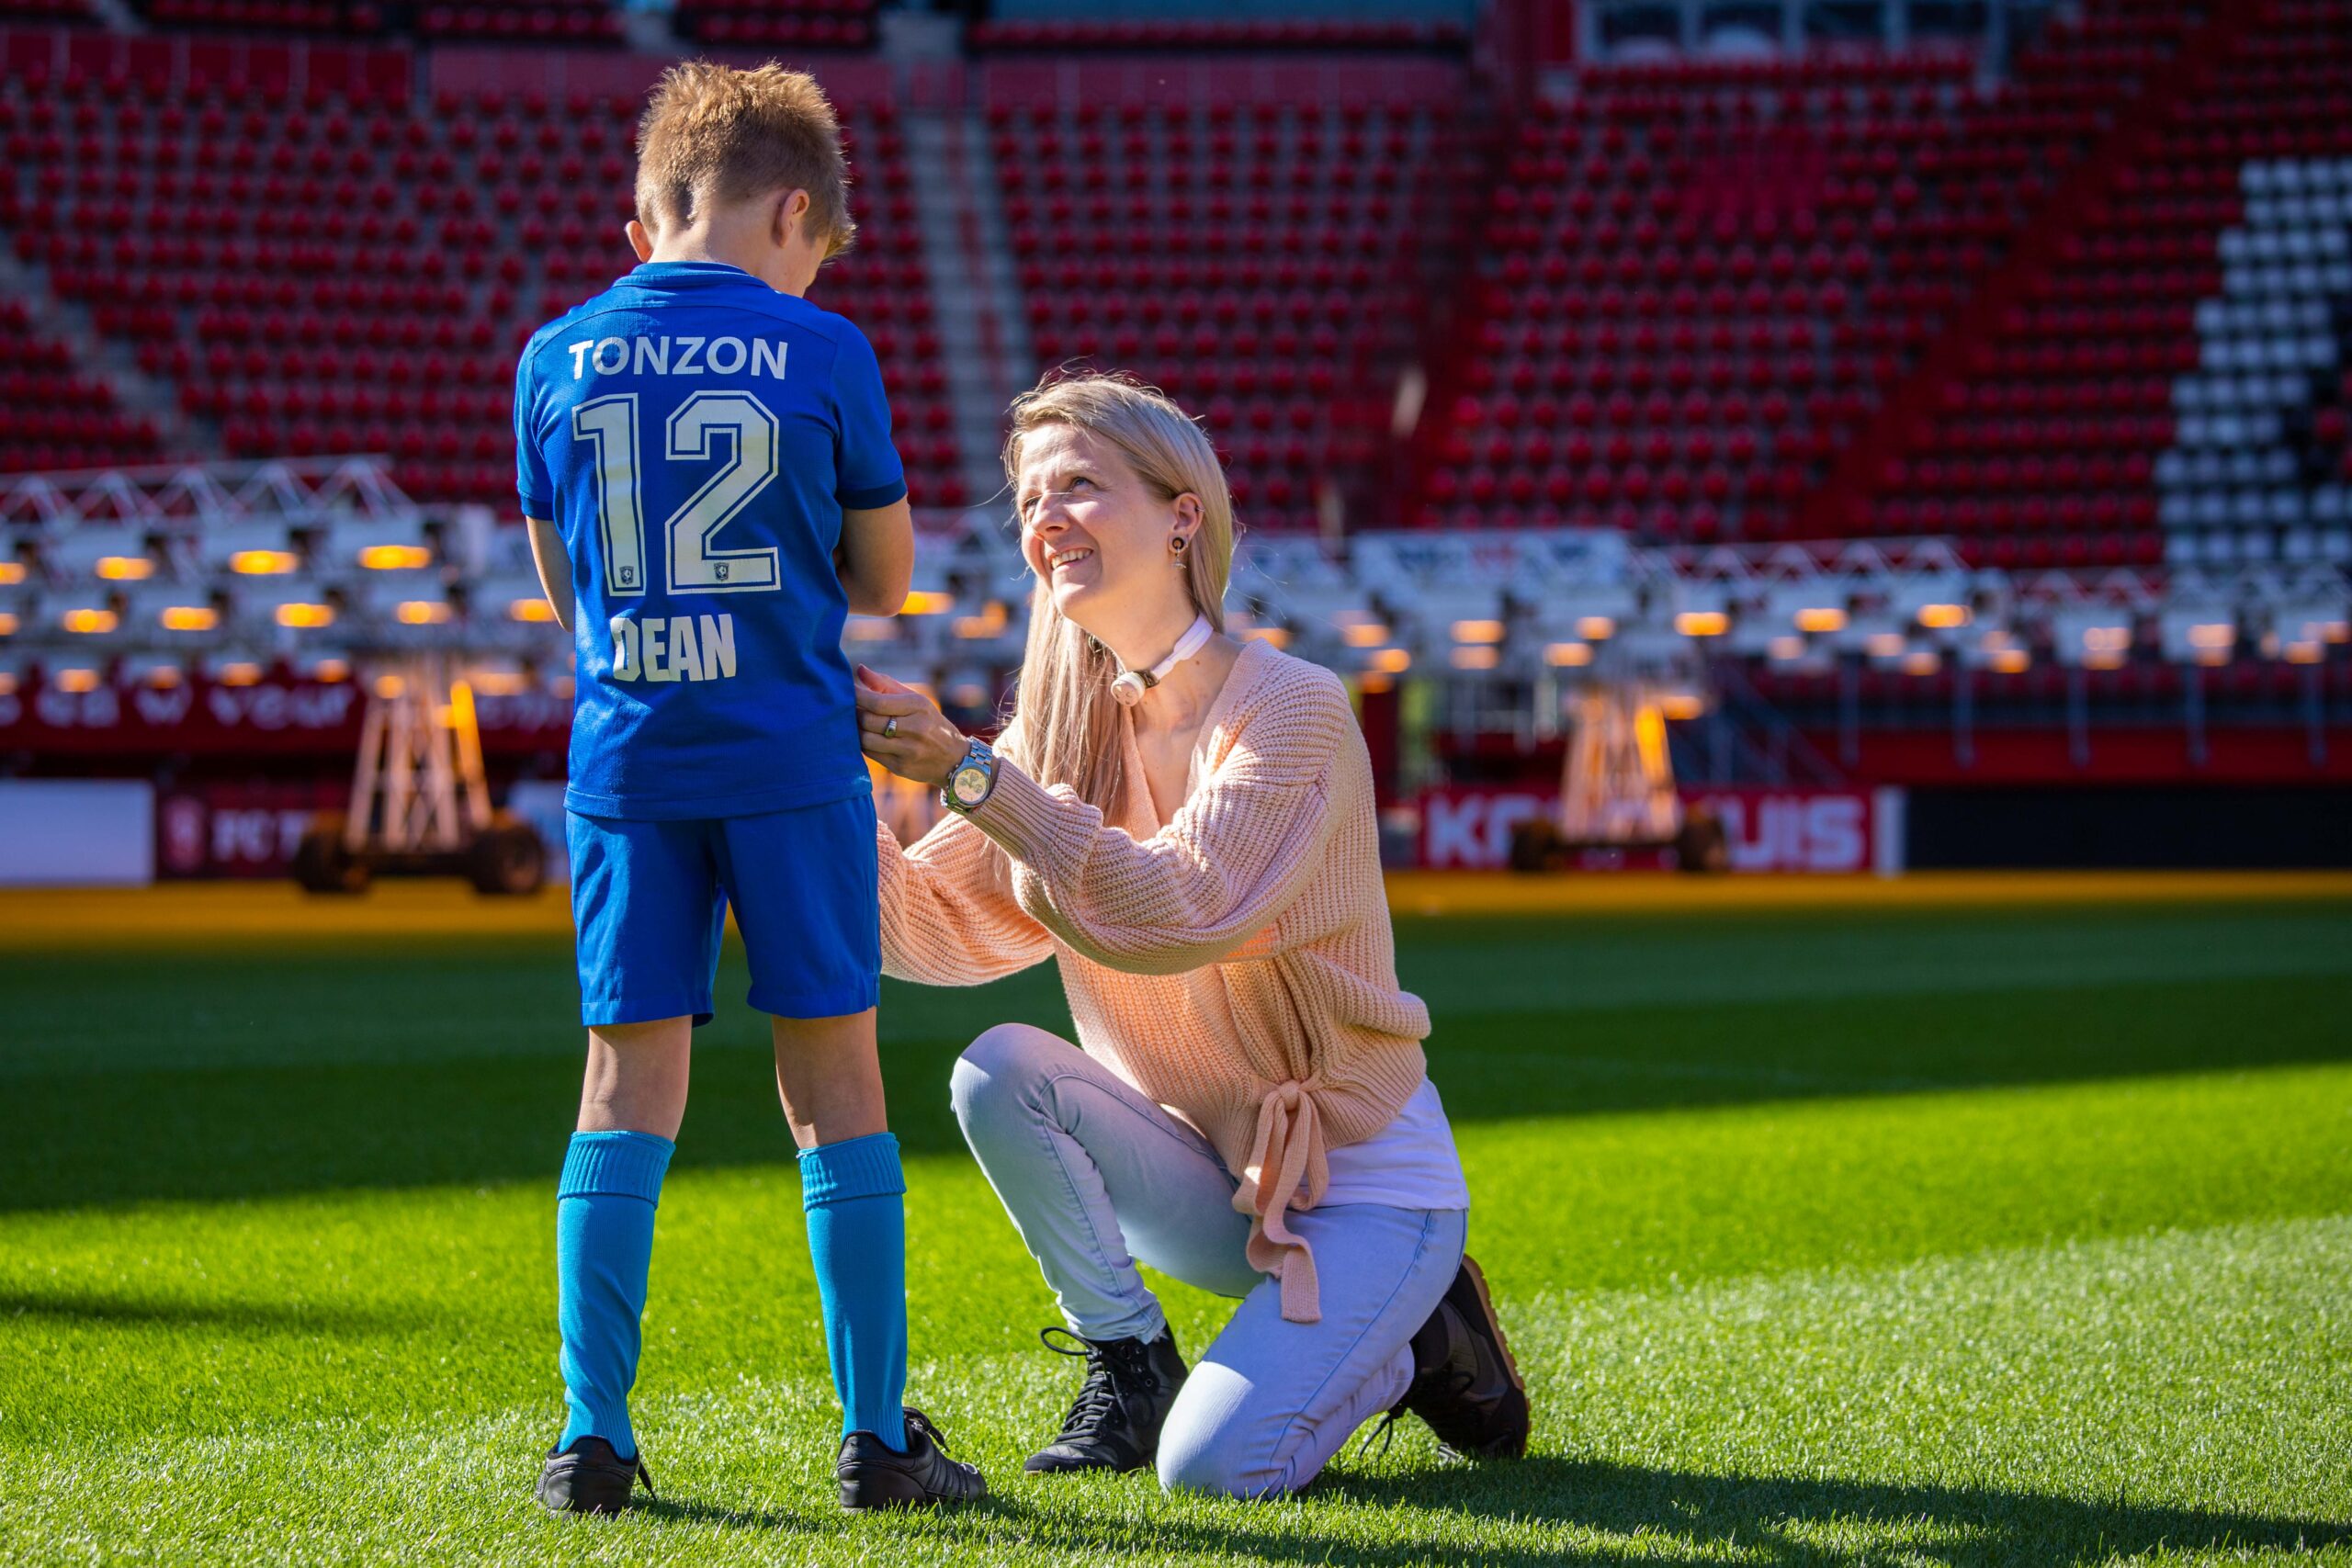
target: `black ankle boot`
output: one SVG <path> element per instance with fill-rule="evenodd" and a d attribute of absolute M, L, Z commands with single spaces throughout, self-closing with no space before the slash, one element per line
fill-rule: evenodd
<path fill-rule="evenodd" d="M 649 1495 L 656 1495 L 641 1455 L 622 1461 L 607 1439 L 588 1434 L 578 1438 L 567 1449 L 548 1451 L 534 1495 L 550 1512 L 560 1513 L 614 1514 L 633 1506 L 635 1483 L 642 1479 Z"/>
<path fill-rule="evenodd" d="M 955 1506 L 986 1497 L 986 1483 L 977 1466 L 946 1457 L 944 1439 L 934 1424 L 920 1410 L 904 1406 L 905 1450 L 891 1450 L 876 1433 L 860 1430 L 844 1437 L 837 1459 L 840 1506 L 845 1512 Z"/>
<path fill-rule="evenodd" d="M 1525 1384 L 1510 1349 L 1481 1269 L 1465 1256 L 1443 1299 L 1411 1342 L 1416 1375 L 1383 1430 L 1407 1411 L 1420 1416 L 1450 1451 L 1466 1458 L 1515 1458 L 1524 1456 L 1532 1427 Z"/>
<path fill-rule="evenodd" d="M 1161 1427 L 1188 1371 L 1169 1329 L 1149 1344 L 1134 1337 L 1105 1341 L 1091 1341 L 1056 1327 L 1041 1331 L 1041 1340 L 1056 1353 L 1085 1359 L 1087 1377 L 1057 1439 L 1025 1461 L 1024 1471 L 1038 1473 L 1104 1469 L 1122 1473 L 1148 1466 L 1155 1460 Z M 1058 1332 L 1082 1348 L 1066 1349 L 1051 1338 Z"/>

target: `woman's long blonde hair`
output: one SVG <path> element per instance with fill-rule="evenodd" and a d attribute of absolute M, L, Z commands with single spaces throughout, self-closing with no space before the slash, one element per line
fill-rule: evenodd
<path fill-rule="evenodd" d="M 1002 464 L 1017 496 L 1022 444 L 1028 435 L 1046 426 L 1071 426 L 1106 442 L 1119 452 L 1149 491 L 1167 502 L 1189 492 L 1198 498 L 1203 517 L 1182 558 L 1183 581 L 1194 609 L 1222 633 L 1235 531 L 1231 497 L 1215 449 L 1202 429 L 1163 393 L 1122 375 L 1087 373 L 1048 379 L 1013 401 Z M 1109 687 L 1121 668 L 1110 649 L 1058 610 L 1046 579 L 1034 584 L 1023 659 L 1008 721 L 1020 720 L 1009 753 L 1040 784 L 1064 783 L 1114 822 L 1125 812 L 1130 784 L 1117 741 L 1119 710 Z"/>

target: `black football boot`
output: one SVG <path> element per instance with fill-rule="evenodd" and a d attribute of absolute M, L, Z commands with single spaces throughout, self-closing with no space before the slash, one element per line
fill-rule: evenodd
<path fill-rule="evenodd" d="M 1412 1341 L 1416 1375 L 1389 1420 L 1407 1411 L 1420 1417 L 1453 1453 L 1468 1458 L 1519 1458 L 1525 1454 L 1530 1433 L 1530 1407 L 1522 1379 L 1512 1358 L 1479 1266 L 1466 1256 L 1440 1303 Z"/>
<path fill-rule="evenodd" d="M 567 1450 L 550 1450 L 534 1495 L 551 1513 L 616 1514 L 632 1506 L 634 1483 L 642 1479 L 649 1495 L 658 1497 L 641 1455 L 623 1461 L 605 1438 L 591 1435 L 579 1437 Z"/>
<path fill-rule="evenodd" d="M 1153 1463 L 1163 1422 L 1188 1372 L 1170 1329 L 1148 1344 L 1136 1337 L 1095 1342 L 1057 1327 L 1041 1331 L 1040 1339 L 1056 1353 L 1086 1359 L 1087 1377 L 1057 1439 L 1024 1461 L 1024 1471 L 1036 1474 L 1102 1469 L 1124 1473 Z M 1075 1341 L 1081 1348 L 1070 1350 L 1054 1342 L 1056 1333 Z"/>
<path fill-rule="evenodd" d="M 910 1406 L 903 1410 L 908 1449 L 902 1453 L 891 1449 L 871 1431 L 852 1432 L 842 1440 L 836 1467 L 841 1508 L 850 1511 L 950 1506 L 986 1497 L 988 1486 L 977 1466 L 946 1458 L 944 1438 L 926 1416 Z"/>

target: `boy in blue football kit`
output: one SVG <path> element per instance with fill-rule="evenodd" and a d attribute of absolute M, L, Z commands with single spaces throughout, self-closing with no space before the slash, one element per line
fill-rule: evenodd
<path fill-rule="evenodd" d="M 878 364 L 855 326 L 802 299 L 822 263 L 850 242 L 846 167 L 833 111 L 812 79 L 772 65 L 747 72 L 699 62 L 672 69 L 654 91 L 641 127 L 633 245 L 643 265 L 531 337 L 518 367 L 514 411 L 520 497 L 548 597 L 576 642 L 577 694 L 566 805 L 588 1070 L 558 1197 L 559 1321 L 569 1416 L 536 1491 L 550 1509 L 603 1512 L 627 1506 L 644 1468 L 629 1416 L 658 1197 L 684 1109 L 691 1028 L 708 1018 L 726 909 L 733 906 L 751 965 L 750 1004 L 772 1015 L 779 1091 L 799 1153 L 808 1228 L 844 1434 L 836 1471 L 846 1508 L 963 1501 L 985 1491 L 977 1469 L 945 1458 L 930 1422 L 901 1404 L 906 1365 L 902 1174 L 884 1112 L 874 1030 L 880 964 L 873 799 L 841 637 L 847 613 L 896 614 L 911 576 L 912 530 Z"/>

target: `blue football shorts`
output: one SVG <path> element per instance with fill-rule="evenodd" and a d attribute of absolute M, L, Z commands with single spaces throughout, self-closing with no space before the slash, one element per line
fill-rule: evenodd
<path fill-rule="evenodd" d="M 800 809 L 720 818 L 650 821 L 567 815 L 582 1022 L 592 1027 L 691 1015 L 698 1025 L 709 1020 L 727 909 L 732 905 L 750 963 L 749 1006 L 777 1017 L 815 1018 L 854 1014 L 877 1006 L 881 962 L 873 796 L 864 791 L 842 799 Z"/>

